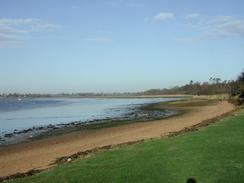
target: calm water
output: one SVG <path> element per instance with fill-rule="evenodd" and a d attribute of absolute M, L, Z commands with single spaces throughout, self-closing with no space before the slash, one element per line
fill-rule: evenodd
<path fill-rule="evenodd" d="M 144 104 L 165 101 L 175 100 L 176 99 L 164 98 L 142 99 L 90 99 L 27 99 L 19 101 L 17 100 L 0 100 L 0 133 L 12 132 L 16 129 L 21 130 L 33 127 L 44 126 L 51 124 L 57 124 L 68 123 L 76 121 L 84 122 L 96 119 L 101 119 L 121 116 L 133 111 L 136 106 Z"/>

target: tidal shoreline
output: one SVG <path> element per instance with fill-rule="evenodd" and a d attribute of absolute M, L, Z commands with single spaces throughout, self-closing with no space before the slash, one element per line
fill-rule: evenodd
<path fill-rule="evenodd" d="M 22 130 L 17 130 L 17 129 L 10 133 L 6 133 L 0 136 L 0 147 L 10 145 L 27 142 L 48 137 L 77 131 L 86 130 L 98 129 L 102 128 L 128 124 L 138 122 L 146 122 L 163 119 L 177 115 L 183 112 L 178 110 L 156 108 L 161 104 L 165 102 L 158 102 L 156 103 L 145 104 L 135 107 L 133 112 L 127 113 L 122 116 L 110 118 L 102 119 L 97 119 L 85 121 L 75 121 L 67 123 L 57 124 L 55 125 L 51 124 L 44 126 L 34 127 Z"/>
<path fill-rule="evenodd" d="M 212 102 L 208 101 L 189 101 L 184 102 L 180 101 L 181 102 L 174 102 L 170 103 L 169 108 L 185 110 L 186 112 L 181 115 L 176 115 L 176 116 L 160 120 L 154 120 L 148 123 L 142 122 L 133 123 L 105 128 L 94 130 L 84 130 L 50 137 L 32 141 L 30 142 L 0 147 L 0 177 L 4 178 L 16 174 L 21 175 L 26 172 L 38 171 L 56 166 L 55 162 L 62 157 L 73 157 L 74 154 L 85 152 L 89 152 L 100 147 L 111 147 L 118 144 L 128 144 L 131 142 L 136 142 L 148 139 L 159 138 L 171 135 L 176 132 L 180 132 L 185 129 L 189 129 L 193 126 L 199 125 L 205 121 L 222 116 L 222 115 L 234 110 L 235 106 L 225 101 L 216 101 Z M 158 108 L 164 108 L 166 104 L 161 105 L 163 106 L 152 106 Z"/>

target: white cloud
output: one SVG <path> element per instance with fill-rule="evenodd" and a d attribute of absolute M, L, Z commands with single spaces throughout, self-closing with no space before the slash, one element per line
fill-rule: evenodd
<path fill-rule="evenodd" d="M 231 16 L 224 16 L 204 17 L 202 15 L 200 19 L 200 17 L 195 21 L 194 21 L 187 25 L 191 25 L 193 29 L 195 36 L 189 37 L 179 38 L 178 41 L 183 42 L 193 43 L 208 39 L 217 38 L 229 38 L 240 37 L 244 37 L 244 20 Z"/>
<path fill-rule="evenodd" d="M 14 19 L 4 18 L 0 18 L 0 44 L 3 43 L 20 41 L 20 37 L 22 37 L 22 38 L 28 34 L 28 33 L 35 32 L 43 32 L 56 30 L 58 27 L 58 26 L 44 21 L 39 19 L 25 18 L 27 19 Z"/>
<path fill-rule="evenodd" d="M 0 34 L 0 42 L 6 42 L 15 41 L 17 39 L 16 36 L 9 35 L 5 34 Z"/>
<path fill-rule="evenodd" d="M 197 13 L 189 13 L 191 14 L 187 14 L 186 17 L 188 19 L 195 19 L 199 17 L 201 15 Z"/>
<path fill-rule="evenodd" d="M 57 25 L 52 24 L 39 19 L 29 19 L 31 18 L 25 19 L 11 19 L 1 18 L 0 21 L 0 28 L 8 28 L 17 31 L 17 33 L 23 33 L 37 31 L 51 31 L 56 29 L 57 27 Z"/>
<path fill-rule="evenodd" d="M 244 20 L 238 19 L 234 17 L 230 16 L 218 16 L 202 22 L 199 25 L 200 30 L 207 36 L 222 37 L 229 37 L 244 36 Z"/>
<path fill-rule="evenodd" d="M 172 13 L 168 12 L 161 12 L 159 13 L 153 17 L 153 21 L 156 22 L 161 22 L 172 19 L 176 16 Z"/>

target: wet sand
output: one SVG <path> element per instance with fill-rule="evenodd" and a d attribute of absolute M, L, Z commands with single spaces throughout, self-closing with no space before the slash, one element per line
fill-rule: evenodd
<path fill-rule="evenodd" d="M 233 105 L 225 101 L 222 101 L 210 106 L 192 107 L 187 107 L 189 111 L 182 115 L 166 119 L 149 122 L 139 122 L 131 124 L 95 130 L 85 130 L 56 136 L 21 144 L 12 145 L 0 148 L 0 177 L 12 175 L 18 173 L 23 173 L 33 169 L 44 169 L 52 166 L 51 164 L 61 157 L 65 156 L 69 156 L 78 152 L 90 150 L 95 148 L 109 145 L 113 145 L 136 141 L 153 138 L 157 138 L 168 135 L 172 132 L 177 132 L 183 130 L 184 128 L 193 126 L 202 122 L 222 115 L 236 109 Z"/>

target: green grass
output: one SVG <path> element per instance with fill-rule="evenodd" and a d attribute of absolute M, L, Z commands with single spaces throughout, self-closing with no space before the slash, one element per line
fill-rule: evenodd
<path fill-rule="evenodd" d="M 216 104 L 218 101 L 219 100 L 215 100 L 213 99 L 214 100 L 202 99 L 185 99 L 187 100 L 171 101 L 165 104 L 168 104 L 168 106 L 175 107 L 193 107 L 204 106 Z"/>
<path fill-rule="evenodd" d="M 51 170 L 40 173 L 34 176 L 14 180 L 13 182 L 20 183 L 27 183 L 31 182 L 44 183 L 51 183 L 55 182 L 62 183 L 69 182 L 76 183 L 80 182 L 89 183 L 168 183 L 184 183 L 188 177 L 195 177 L 199 183 L 244 183 L 244 109 L 236 115 L 226 118 L 219 122 L 195 132 L 187 133 L 176 137 L 165 139 L 155 140 L 142 143 L 104 151 L 92 155 L 88 158 L 83 160 L 77 160 L 69 164 L 61 165 Z"/>

